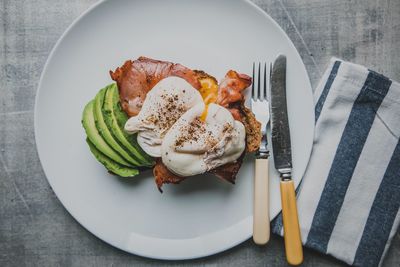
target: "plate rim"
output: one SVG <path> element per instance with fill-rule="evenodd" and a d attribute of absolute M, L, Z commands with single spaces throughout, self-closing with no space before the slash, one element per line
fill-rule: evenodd
<path fill-rule="evenodd" d="M 41 145 L 38 136 L 38 128 L 37 124 L 38 118 L 38 105 L 40 92 L 43 85 L 44 76 L 48 69 L 48 67 L 60 45 L 65 38 L 78 23 L 82 19 L 93 11 L 99 6 L 108 0 L 100 0 L 93 4 L 75 18 L 71 23 L 64 31 L 55 43 L 47 57 L 46 61 L 42 70 L 37 87 L 34 104 L 34 138 L 40 164 L 51 189 L 64 208 L 70 215 L 75 220 L 88 232 L 111 246 L 126 252 L 137 256 L 160 260 L 189 260 L 201 258 L 221 253 L 234 247 L 248 240 L 252 235 L 252 231 L 241 231 L 241 238 L 231 242 L 229 241 L 225 246 L 221 246 L 217 249 L 206 250 L 198 251 L 187 256 L 176 256 L 161 256 L 129 249 L 130 248 L 120 246 L 109 240 L 104 236 L 102 234 L 89 229 L 90 227 L 81 222 L 65 205 L 63 201 L 58 196 L 47 174 L 42 162 L 40 150 Z M 305 70 L 308 87 L 312 96 L 312 87 L 307 69 L 299 52 L 292 41 L 287 34 L 277 22 L 265 11 L 261 7 L 249 0 L 239 0 L 247 4 L 271 22 L 275 26 L 288 42 L 289 46 L 296 51 Z M 232 225 L 228 228 L 233 228 L 238 225 L 252 223 L 252 216 L 250 216 Z M 156 240 L 160 241 L 165 240 L 172 240 L 170 239 L 166 239 L 142 236 L 151 240 Z M 310 158 L 312 149 L 312 144 L 307 152 L 308 152 L 308 159 Z M 296 190 L 301 183 L 304 175 L 304 171 L 301 178 L 296 186 Z M 213 234 L 225 232 L 227 228 L 223 229 L 212 233 Z M 179 240 L 191 240 L 189 239 L 176 239 Z M 274 218 L 281 214 L 279 212 Z"/>

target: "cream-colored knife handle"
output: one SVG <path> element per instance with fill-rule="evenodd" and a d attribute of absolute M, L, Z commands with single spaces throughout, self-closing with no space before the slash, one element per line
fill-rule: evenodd
<path fill-rule="evenodd" d="M 268 159 L 261 158 L 255 160 L 255 170 L 254 193 L 254 204 L 253 227 L 253 239 L 256 244 L 260 245 L 264 245 L 269 241 L 270 237 L 270 229 L 269 206 L 269 190 Z"/>
<path fill-rule="evenodd" d="M 298 216 L 295 193 L 294 183 L 291 179 L 286 181 L 281 181 L 280 184 L 282 207 L 283 220 L 284 234 L 284 239 L 286 255 L 287 260 L 289 264 L 294 265 L 300 265 L 303 261 L 303 251 L 302 247 Z"/>

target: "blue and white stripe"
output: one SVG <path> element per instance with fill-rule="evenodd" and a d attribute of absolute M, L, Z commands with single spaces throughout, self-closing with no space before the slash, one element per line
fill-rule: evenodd
<path fill-rule="evenodd" d="M 313 151 L 298 196 L 299 219 L 303 244 L 322 253 L 329 254 L 351 265 L 358 266 L 379 266 L 399 225 L 400 191 L 400 85 L 381 75 L 364 67 L 332 58 L 329 66 L 315 92 L 315 110 L 316 124 Z M 272 228 L 275 233 L 282 234 L 282 221 L 280 215 L 275 220 Z"/>

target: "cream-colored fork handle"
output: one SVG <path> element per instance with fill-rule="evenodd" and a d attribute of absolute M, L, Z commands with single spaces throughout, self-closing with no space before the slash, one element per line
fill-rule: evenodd
<path fill-rule="evenodd" d="M 260 245 L 264 245 L 269 241 L 270 237 L 270 229 L 269 206 L 269 188 L 268 159 L 262 158 L 255 160 L 254 195 L 254 203 L 253 226 L 253 239 L 256 244 Z"/>

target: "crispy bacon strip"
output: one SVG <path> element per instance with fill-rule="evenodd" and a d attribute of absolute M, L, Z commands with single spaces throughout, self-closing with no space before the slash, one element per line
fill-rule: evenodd
<path fill-rule="evenodd" d="M 233 70 L 229 70 L 225 76 L 219 84 L 219 88 L 217 100 L 217 104 L 225 107 L 229 109 L 233 116 L 237 120 L 241 120 L 240 109 L 233 107 L 235 104 L 244 102 L 243 90 L 249 87 L 252 82 L 252 78 L 245 74 L 240 74 Z"/>
<path fill-rule="evenodd" d="M 170 183 L 174 184 L 178 184 L 182 181 L 188 177 L 184 177 L 178 176 L 173 173 L 165 166 L 161 160 L 162 159 L 157 159 L 155 165 L 153 169 L 153 174 L 155 178 L 155 182 L 160 192 L 162 193 L 162 185 L 165 184 L 170 184 Z"/>
<path fill-rule="evenodd" d="M 133 61 L 129 60 L 125 62 L 123 66 L 117 68 L 114 72 L 110 70 L 110 75 L 113 80 L 117 82 L 119 90 L 122 107 L 129 117 L 134 116 L 138 114 L 142 106 L 147 93 L 151 89 L 162 79 L 171 76 L 176 76 L 184 79 L 194 87 L 199 90 L 200 84 L 194 71 L 189 69 L 182 65 L 169 62 L 156 60 L 144 57 L 139 57 L 138 59 Z"/>
<path fill-rule="evenodd" d="M 241 166 L 245 153 L 243 153 L 237 160 L 218 167 L 210 171 L 210 173 L 212 173 L 218 177 L 229 182 L 233 184 L 235 184 L 236 176 Z"/>
<path fill-rule="evenodd" d="M 222 80 L 219 85 L 219 89 L 217 101 L 218 104 L 225 107 L 229 107 L 230 104 L 244 101 L 244 97 L 242 91 L 250 86 L 252 82 L 252 78 L 245 74 L 240 74 L 230 69 Z"/>

